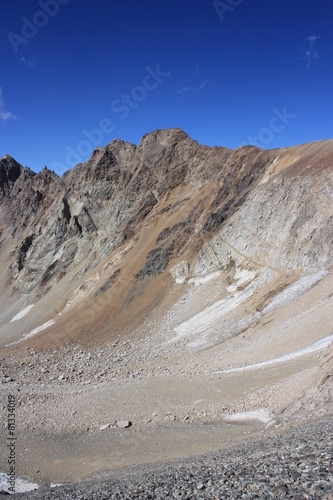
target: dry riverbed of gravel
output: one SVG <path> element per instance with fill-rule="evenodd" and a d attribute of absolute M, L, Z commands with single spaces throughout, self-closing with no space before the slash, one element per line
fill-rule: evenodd
<path fill-rule="evenodd" d="M 41 487 L 39 491 L 25 494 L 24 498 L 31 499 L 59 500 L 68 499 L 92 500 L 103 499 L 131 500 L 138 499 L 146 500 L 153 499 L 220 499 L 231 498 L 254 499 L 274 499 L 291 498 L 300 500 L 323 499 L 331 500 L 333 496 L 333 472 L 332 439 L 333 419 L 328 419 L 297 428 L 290 429 L 284 434 L 245 444 L 241 446 L 175 461 L 169 463 L 132 467 L 100 476 L 92 480 L 50 489 Z"/>

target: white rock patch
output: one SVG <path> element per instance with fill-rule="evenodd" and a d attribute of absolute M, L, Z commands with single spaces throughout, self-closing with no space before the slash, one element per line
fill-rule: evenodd
<path fill-rule="evenodd" d="M 21 319 L 26 316 L 29 312 L 34 306 L 34 304 L 27 306 L 26 308 L 16 315 L 9 321 L 12 322 L 13 322 Z"/>
<path fill-rule="evenodd" d="M 15 493 L 22 493 L 29 492 L 35 490 L 40 486 L 36 483 L 32 483 L 28 481 L 18 477 L 16 477 L 15 486 Z M 8 483 L 8 475 L 5 473 L 0 473 L 0 490 L 3 490 L 7 492 L 11 493 L 8 489 L 10 485 Z"/>
<path fill-rule="evenodd" d="M 247 371 L 254 370 L 288 361 L 292 360 L 299 357 L 307 354 L 312 353 L 325 348 L 333 341 L 333 333 L 331 335 L 320 340 L 306 347 L 289 354 L 284 355 L 273 359 L 258 363 L 237 368 L 226 370 L 221 371 L 213 372 L 214 374 L 227 373 L 231 373 Z"/>
<path fill-rule="evenodd" d="M 230 421 L 241 421 L 254 420 L 258 420 L 264 423 L 268 423 L 271 419 L 271 414 L 269 410 L 267 409 L 259 409 L 261 410 L 256 410 L 252 411 L 235 413 L 231 414 L 225 416 L 225 420 Z"/>
<path fill-rule="evenodd" d="M 34 329 L 27 334 L 24 335 L 20 340 L 7 345 L 6 347 L 8 347 L 19 343 L 29 338 L 46 329 L 54 324 L 55 324 L 55 319 L 52 319 L 42 325 Z"/>
<path fill-rule="evenodd" d="M 208 333 L 221 318 L 232 310 L 238 307 L 240 304 L 253 295 L 253 290 L 251 286 L 233 296 L 216 302 L 211 306 L 205 309 L 187 321 L 186 321 L 174 329 L 176 335 L 168 342 L 172 342 L 191 334 L 197 334 Z"/>
<path fill-rule="evenodd" d="M 256 275 L 257 274 L 253 271 L 242 269 L 241 270 L 237 269 L 234 278 L 235 282 L 227 288 L 227 292 L 234 293 L 237 289 L 238 287 L 243 285 L 254 279 Z"/>
<path fill-rule="evenodd" d="M 50 326 L 56 323 L 54 319 L 52 319 L 42 325 L 34 329 L 30 332 L 24 336 L 22 340 L 28 338 L 29 338 L 46 329 Z"/>
<path fill-rule="evenodd" d="M 263 309 L 262 313 L 265 314 L 282 306 L 288 303 L 297 298 L 309 290 L 324 277 L 327 273 L 322 271 L 315 274 L 303 277 L 293 283 L 286 288 L 281 292 Z"/>
<path fill-rule="evenodd" d="M 185 261 L 180 262 L 180 263 L 175 265 L 170 271 L 171 274 L 177 284 L 181 284 L 185 283 L 187 276 L 189 272 L 189 264 Z"/>
<path fill-rule="evenodd" d="M 188 282 L 189 284 L 200 285 L 206 283 L 219 276 L 220 274 L 221 276 L 221 271 L 218 271 L 211 273 L 201 277 L 191 278 Z"/>

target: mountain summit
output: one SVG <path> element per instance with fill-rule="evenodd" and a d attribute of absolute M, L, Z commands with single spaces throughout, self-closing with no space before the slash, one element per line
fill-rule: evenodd
<path fill-rule="evenodd" d="M 88 161 L 69 170 L 60 178 L 46 168 L 37 174 L 19 164 L 7 154 L 0 160 L 2 252 L 8 265 L 3 267 L 2 278 L 15 292 L 44 296 L 74 270 L 82 277 L 98 266 L 113 253 L 120 252 L 129 245 L 136 247 L 143 234 L 146 251 L 140 246 L 143 261 L 133 259 L 135 274 L 126 277 L 133 283 L 141 280 L 150 281 L 186 259 L 186 280 L 196 276 L 199 257 L 226 235 L 226 241 L 215 249 L 212 262 L 203 262 L 199 274 L 225 268 L 231 259 L 236 266 L 246 262 L 259 267 L 261 273 L 281 272 L 287 274 L 311 272 L 324 268 L 331 269 L 332 257 L 330 250 L 332 221 L 329 212 L 320 209 L 327 204 L 325 189 L 331 169 L 333 141 L 324 141 L 282 150 L 263 151 L 255 147 L 244 147 L 234 150 L 200 145 L 180 129 L 155 130 L 142 138 L 138 146 L 115 139 L 105 147 L 96 148 Z M 240 248 L 232 243 L 237 238 Z"/>

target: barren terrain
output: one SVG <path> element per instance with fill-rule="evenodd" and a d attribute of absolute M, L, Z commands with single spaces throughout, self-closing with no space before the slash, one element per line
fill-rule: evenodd
<path fill-rule="evenodd" d="M 179 129 L 149 133 L 137 147 L 118 140 L 96 150 L 86 164 L 80 164 L 60 178 L 46 170 L 34 175 L 7 156 L 1 159 L 1 291 L 0 330 L 2 385 L 1 440 L 5 443 L 8 394 L 16 397 L 17 475 L 39 485 L 77 482 L 123 467 L 179 459 L 281 434 L 299 426 L 331 419 L 333 414 L 332 374 L 333 368 L 333 268 L 332 264 L 333 178 L 332 167 L 333 141 L 325 141 L 279 150 L 266 151 L 246 146 L 235 151 L 198 145 Z M 1 454 L 0 471 L 7 472 L 7 454 Z M 130 422 L 122 429 L 120 421 Z"/>

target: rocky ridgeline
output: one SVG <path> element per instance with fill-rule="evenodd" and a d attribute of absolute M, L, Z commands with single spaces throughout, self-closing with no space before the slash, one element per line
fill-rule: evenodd
<path fill-rule="evenodd" d="M 285 499 L 309 500 L 320 499 L 331 500 L 333 492 L 332 421 L 316 422 L 296 430 L 291 430 L 282 436 L 272 437 L 238 447 L 160 465 L 134 467 L 110 474 L 103 479 L 50 489 L 42 489 L 38 492 L 26 494 L 24 498 L 50 500 L 75 498 L 85 500 L 110 499 L 120 500 L 149 499 L 161 500 L 172 499 L 217 499 L 227 498 L 254 499 Z"/>
<path fill-rule="evenodd" d="M 309 272 L 333 266 L 330 249 L 333 219 L 327 207 L 332 195 L 331 173 L 333 141 L 325 141 L 283 150 L 264 151 L 254 147 L 241 147 L 234 151 L 223 148 L 203 146 L 192 140 L 180 129 L 155 131 L 143 137 L 138 146 L 118 140 L 95 150 L 88 161 L 69 170 L 60 178 L 46 167 L 37 174 L 19 164 L 8 155 L 0 159 L 0 197 L 2 234 L 1 246 L 14 244 L 14 248 L 7 256 L 10 282 L 18 292 L 44 294 L 75 266 L 81 269 L 81 276 L 102 261 L 115 249 L 134 240 L 142 228 L 168 217 L 175 221 L 153 238 L 143 266 L 132 279 L 145 280 L 157 277 L 178 261 L 185 279 L 192 275 L 203 275 L 228 266 L 231 262 L 240 266 L 265 267 L 266 275 L 262 278 L 267 281 L 282 270 L 291 273 L 302 271 Z M 121 276 L 121 267 L 104 289 L 112 287 Z"/>
<path fill-rule="evenodd" d="M 0 159 L 0 204 L 5 207 L 3 225 L 9 227 L 11 237 L 17 242 L 10 268 L 12 279 L 20 291 L 29 292 L 33 290 L 44 293 L 70 269 L 78 253 L 80 262 L 90 258 L 90 268 L 96 259 L 96 252 L 103 258 L 126 240 L 134 236 L 147 216 L 162 197 L 184 182 L 186 177 L 191 177 L 192 171 L 200 162 L 202 171 L 205 156 L 212 156 L 211 164 L 215 170 L 221 166 L 226 155 L 225 150 L 213 152 L 191 140 L 185 133 L 179 130 L 156 132 L 144 137 L 138 147 L 116 139 L 105 147 L 97 148 L 85 164 L 79 164 L 60 178 L 45 167 L 37 175 L 28 168 L 24 168 L 8 155 Z"/>

